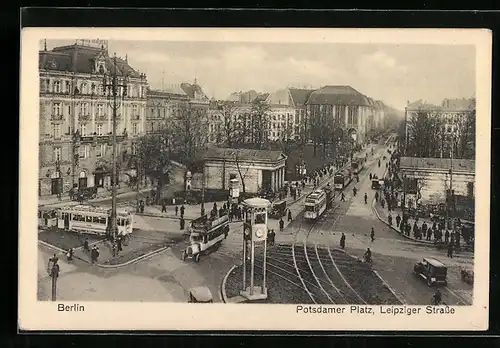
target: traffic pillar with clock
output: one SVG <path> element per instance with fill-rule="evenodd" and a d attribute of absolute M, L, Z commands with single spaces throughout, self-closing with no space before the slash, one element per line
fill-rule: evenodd
<path fill-rule="evenodd" d="M 243 226 L 244 230 L 243 237 L 243 288 L 240 292 L 241 295 L 249 300 L 259 300 L 267 298 L 266 275 L 267 234 L 267 212 L 268 208 L 271 204 L 268 200 L 260 198 L 251 198 L 244 201 L 243 204 L 245 217 Z M 264 247 L 261 284 L 257 285 L 260 282 L 255 280 L 255 253 L 256 247 Z M 250 262 L 250 269 L 249 271 L 250 283 L 247 287 L 247 263 Z"/>

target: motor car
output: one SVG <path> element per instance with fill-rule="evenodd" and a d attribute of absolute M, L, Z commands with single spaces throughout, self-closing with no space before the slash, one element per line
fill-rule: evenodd
<path fill-rule="evenodd" d="M 204 286 L 200 286 L 198 287 L 194 287 L 189 289 L 189 298 L 188 303 L 213 303 L 213 297 L 211 292 L 209 288 Z"/>
<path fill-rule="evenodd" d="M 414 273 L 420 277 L 427 281 L 428 286 L 442 285 L 447 286 L 447 266 L 440 261 L 434 258 L 425 258 L 421 261 L 417 262 L 414 266 Z"/>

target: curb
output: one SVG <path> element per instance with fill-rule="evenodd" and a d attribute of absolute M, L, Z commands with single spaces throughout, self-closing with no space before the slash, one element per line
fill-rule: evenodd
<path fill-rule="evenodd" d="M 225 288 L 226 286 L 227 279 L 228 277 L 231 273 L 237 266 L 238 265 L 233 265 L 229 271 L 225 275 L 221 284 L 221 298 L 223 302 L 223 303 L 227 303 L 227 296 Z"/>
<path fill-rule="evenodd" d="M 165 246 L 167 247 L 162 247 L 140 256 L 134 259 L 128 261 L 124 263 L 112 265 L 100 264 L 96 263 L 97 266 L 103 268 L 118 268 L 126 266 L 142 260 L 149 257 L 154 256 L 154 255 L 167 250 L 172 247 L 169 246 Z"/>
<path fill-rule="evenodd" d="M 401 304 L 406 305 L 407 303 L 405 300 L 398 295 L 397 294 L 393 288 L 384 280 L 376 270 L 372 270 L 374 273 L 383 283 L 390 291 L 396 298 Z"/>

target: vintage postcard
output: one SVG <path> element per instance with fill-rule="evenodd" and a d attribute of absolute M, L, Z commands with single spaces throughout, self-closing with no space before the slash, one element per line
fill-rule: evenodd
<path fill-rule="evenodd" d="M 491 31 L 476 29 L 306 29 L 180 28 L 164 29 L 29 28 L 22 31 L 20 180 L 19 325 L 22 330 L 411 330 L 484 330 L 488 329 L 490 178 Z"/>

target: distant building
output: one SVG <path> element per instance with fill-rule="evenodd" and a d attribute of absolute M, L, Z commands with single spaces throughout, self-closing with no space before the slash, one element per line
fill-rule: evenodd
<path fill-rule="evenodd" d="M 172 116 L 176 108 L 181 104 L 189 102 L 189 97 L 180 87 L 180 85 L 173 85 L 165 88 L 161 91 L 157 90 L 148 90 L 147 97 L 146 131 L 146 133 L 153 133 L 163 128 Z"/>
<path fill-rule="evenodd" d="M 331 121 L 333 128 L 339 128 L 343 130 L 343 134 L 352 138 L 356 144 L 364 142 L 368 131 L 367 124 L 369 118 L 373 116 L 373 103 L 365 96 L 350 86 L 334 86 L 328 85 L 312 92 L 306 102 L 309 119 L 318 119 L 323 116 L 326 116 L 327 120 Z"/>
<path fill-rule="evenodd" d="M 423 204 L 436 204 L 445 202 L 450 189 L 450 184 L 457 201 L 466 201 L 473 202 L 475 195 L 475 160 L 433 158 L 401 157 L 400 164 L 400 176 L 411 179 L 414 197 L 413 202 L 419 202 Z"/>
<path fill-rule="evenodd" d="M 228 189 L 231 175 L 235 175 L 240 182 L 240 191 L 243 191 L 242 177 L 245 185 L 245 191 L 249 193 L 256 193 L 263 189 L 276 191 L 283 187 L 285 179 L 285 168 L 287 156 L 279 151 L 258 150 L 250 149 L 211 148 L 204 154 L 204 172 L 205 188 L 210 189 Z"/>
<path fill-rule="evenodd" d="M 421 100 L 418 100 L 412 103 L 408 102 L 406 109 L 407 116 L 406 131 L 407 136 L 411 139 L 412 135 L 410 132 L 409 122 L 411 122 L 412 117 L 417 115 L 420 112 L 425 112 L 432 116 L 441 118 L 443 122 L 442 125 L 442 144 L 440 147 L 440 153 L 436 156 L 447 158 L 445 157 L 450 157 L 451 147 L 451 140 L 452 136 L 462 136 L 460 127 L 461 121 L 471 113 L 475 111 L 475 98 L 463 99 L 444 99 L 440 105 L 431 104 Z M 469 152 L 474 153 L 476 149 L 469 149 Z"/>
<path fill-rule="evenodd" d="M 291 98 L 289 88 L 284 88 L 269 94 L 265 101 L 270 106 L 269 113 L 270 111 L 269 120 L 269 128 L 268 132 L 269 136 L 269 140 L 274 141 L 280 140 L 285 141 L 294 139 L 295 135 L 294 116 L 295 112 L 293 102 Z"/>
<path fill-rule="evenodd" d="M 104 190 L 111 185 L 112 123 L 112 111 L 110 99 L 105 94 L 103 82 L 104 75 L 116 71 L 118 77 L 128 76 L 127 97 L 118 100 L 117 121 L 117 156 L 119 160 L 127 153 L 133 152 L 137 138 L 144 134 L 145 129 L 147 84 L 146 76 L 132 68 L 128 63 L 128 58 L 116 58 L 116 67 L 107 50 L 107 44 L 93 45 L 78 42 L 72 45 L 56 47 L 51 50 L 43 49 L 39 54 L 40 99 L 39 124 L 39 196 L 62 194 L 74 187 L 82 188 L 95 186 L 100 190 Z M 120 162 L 121 170 L 125 169 L 126 163 Z"/>

